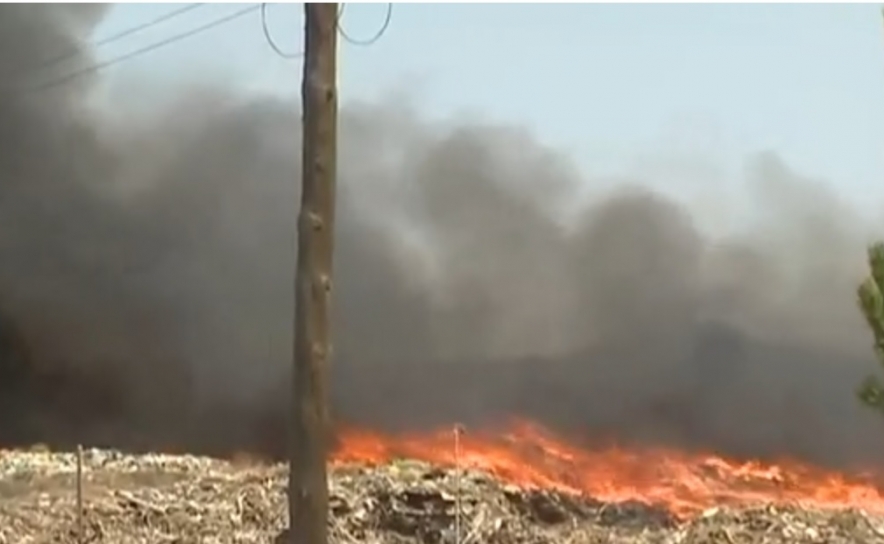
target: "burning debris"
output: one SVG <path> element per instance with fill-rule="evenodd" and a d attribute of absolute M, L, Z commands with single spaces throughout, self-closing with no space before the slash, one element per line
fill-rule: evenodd
<path fill-rule="evenodd" d="M 609 503 L 648 502 L 665 506 L 666 510 L 683 517 L 690 517 L 715 506 L 740 506 L 763 503 L 800 504 L 804 507 L 830 510 L 858 507 L 884 516 L 884 495 L 880 490 L 880 480 L 868 474 L 848 476 L 793 460 L 782 460 L 778 463 L 765 463 L 758 460 L 740 461 L 711 454 L 692 453 L 672 449 L 606 446 L 589 447 L 557 435 L 531 422 L 517 420 L 503 431 L 487 432 L 478 430 L 459 438 L 459 458 L 455 455 L 452 432 L 448 431 L 418 435 L 399 436 L 352 430 L 341 433 L 336 458 L 345 461 L 381 464 L 393 458 L 416 458 L 444 466 L 463 464 L 485 471 L 503 480 L 521 485 L 592 497 Z"/>
<path fill-rule="evenodd" d="M 581 543 L 726 543 L 884 543 L 884 517 L 853 509 L 828 510 L 781 504 L 762 504 L 712 508 L 683 518 L 665 508 L 638 501 L 610 501 L 548 489 L 513 485 L 482 470 L 442 466 L 421 461 L 394 459 L 382 464 L 338 463 L 332 471 L 330 484 L 331 532 L 333 542 L 343 544 L 367 543 L 490 544 L 566 542 Z M 125 544 L 155 542 L 276 542 L 286 527 L 286 467 L 279 465 L 155 454 L 128 455 L 113 451 L 87 450 L 83 457 L 83 533 L 80 542 Z M 0 453 L 0 543 L 78 543 L 79 519 L 76 498 L 77 455 L 34 451 L 7 451 Z"/>

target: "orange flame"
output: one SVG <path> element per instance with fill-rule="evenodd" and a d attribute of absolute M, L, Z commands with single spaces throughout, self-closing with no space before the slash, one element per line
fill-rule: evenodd
<path fill-rule="evenodd" d="M 884 494 L 873 484 L 794 461 L 771 464 L 732 461 L 715 455 L 690 454 L 664 449 L 627 450 L 615 447 L 598 450 L 586 450 L 573 446 L 539 426 L 526 422 L 516 422 L 503 433 L 469 432 L 459 437 L 458 459 L 461 466 L 484 470 L 505 481 L 522 486 L 549 488 L 612 502 L 631 500 L 664 505 L 678 516 L 687 517 L 713 506 L 771 503 L 794 503 L 808 508 L 829 509 L 857 508 L 869 512 L 884 513 Z M 379 464 L 395 458 L 411 458 L 449 466 L 455 464 L 454 430 L 411 436 L 391 436 L 359 430 L 346 430 L 340 434 L 334 459 L 336 463 L 356 462 Z"/>

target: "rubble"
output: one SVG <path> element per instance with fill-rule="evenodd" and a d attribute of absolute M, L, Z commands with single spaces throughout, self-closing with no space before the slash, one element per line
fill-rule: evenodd
<path fill-rule="evenodd" d="M 780 505 L 760 505 L 745 509 L 714 508 L 687 520 L 678 520 L 661 507 L 634 502 L 613 504 L 551 491 L 520 489 L 477 471 L 448 469 L 413 461 L 398 460 L 379 467 L 346 465 L 333 468 L 330 483 L 330 535 L 335 544 L 477 544 L 554 543 L 577 544 L 763 544 L 884 543 L 884 520 L 856 511 L 821 512 Z M 279 543 L 286 523 L 286 470 L 284 466 L 156 454 L 134 456 L 110 451 L 89 450 L 83 453 L 83 535 L 78 539 L 78 511 L 76 505 L 76 454 L 11 451 L 0 451 L 0 544 L 65 543 L 103 543 L 126 544 L 159 543 L 196 544 Z"/>

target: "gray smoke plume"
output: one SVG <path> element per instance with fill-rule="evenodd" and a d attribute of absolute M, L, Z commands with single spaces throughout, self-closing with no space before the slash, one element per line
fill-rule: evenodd
<path fill-rule="evenodd" d="M 434 127 L 407 110 L 355 103 L 342 111 L 335 307 L 334 415 L 340 421 L 387 429 L 421 429 L 455 421 L 490 425 L 513 416 L 530 417 L 559 430 L 605 440 L 673 445 L 743 456 L 792 456 L 836 466 L 884 461 L 884 420 L 858 407 L 852 389 L 874 367 L 868 334 L 854 305 L 853 287 L 863 273 L 864 245 L 873 230 L 819 184 L 792 171 L 773 154 L 754 158 L 747 178 L 754 220 L 738 233 L 710 236 L 689 209 L 636 183 L 589 199 L 574 218 L 563 213 L 577 197 L 582 180 L 566 160 L 514 127 Z M 297 105 L 206 88 L 182 91 L 177 101 L 141 117 L 89 106 L 90 78 L 40 93 L 11 93 L 17 72 L 84 42 L 104 11 L 92 5 L 0 5 L 0 72 L 5 90 L 0 106 L 0 440 L 9 444 L 39 441 L 63 446 L 75 441 L 133 448 L 166 448 L 223 453 L 246 449 L 279 455 L 283 439 L 291 354 L 299 131 Z"/>

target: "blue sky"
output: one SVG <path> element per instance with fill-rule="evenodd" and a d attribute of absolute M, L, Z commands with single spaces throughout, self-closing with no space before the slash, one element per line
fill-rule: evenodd
<path fill-rule="evenodd" d="M 569 156 L 590 180 L 602 175 L 638 175 L 669 192 L 702 192 L 705 185 L 738 182 L 747 156 L 766 150 L 776 151 L 793 167 L 836 188 L 846 199 L 870 207 L 884 201 L 884 26 L 878 5 L 749 5 L 411 4 L 396 4 L 388 33 L 370 48 L 341 44 L 339 80 L 343 105 L 352 100 L 408 96 L 420 113 L 436 120 L 461 115 L 528 127 L 539 140 Z M 139 72 L 155 85 L 211 77 L 227 83 L 297 96 L 301 64 L 276 57 L 263 40 L 258 12 L 112 69 L 117 74 Z M 242 8 L 243 4 L 210 5 L 97 51 L 106 59 Z M 294 51 L 301 47 L 302 8 L 299 4 L 270 5 L 270 28 L 282 47 Z M 97 39 L 154 17 L 174 7 L 160 4 L 118 4 L 96 32 Z M 356 37 L 372 35 L 384 19 L 384 4 L 349 4 L 343 24 Z"/>

